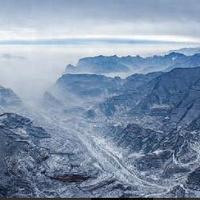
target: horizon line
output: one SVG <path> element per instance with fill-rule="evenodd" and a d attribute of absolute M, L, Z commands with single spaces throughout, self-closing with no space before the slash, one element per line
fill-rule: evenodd
<path fill-rule="evenodd" d="M 0 40 L 0 45 L 78 45 L 97 44 L 183 44 L 200 45 L 200 42 L 195 41 L 179 40 L 174 40 L 154 39 L 149 39 L 125 38 L 77 38 L 73 37 L 75 38 L 57 38 L 37 39 L 14 39 Z"/>

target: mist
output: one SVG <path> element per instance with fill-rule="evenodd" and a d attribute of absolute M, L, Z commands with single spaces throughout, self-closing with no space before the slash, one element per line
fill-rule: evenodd
<path fill-rule="evenodd" d="M 58 78 L 64 73 L 67 64 L 76 64 L 80 58 L 91 56 L 106 55 L 116 55 L 121 56 L 134 55 L 138 55 L 147 56 L 162 53 L 172 49 L 176 49 L 184 47 L 184 45 L 178 44 L 107 44 L 84 44 L 80 45 L 76 44 L 77 45 L 9 45 L 1 45 L 0 50 L 0 85 L 9 88 L 13 89 L 23 100 L 31 100 L 41 98 L 44 92 L 55 83 Z"/>

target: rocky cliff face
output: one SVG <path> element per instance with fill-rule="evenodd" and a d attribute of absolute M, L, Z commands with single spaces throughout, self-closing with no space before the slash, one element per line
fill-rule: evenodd
<path fill-rule="evenodd" d="M 199 82 L 200 68 L 186 69 L 177 69 L 171 70 L 171 72 L 160 74 L 159 73 L 157 77 L 153 78 L 137 87 L 132 91 L 128 90 L 124 90 L 124 92 L 118 96 L 116 96 L 109 98 L 100 106 L 103 112 L 107 115 L 116 113 L 116 110 L 129 111 L 129 113 L 141 115 L 142 114 L 159 116 L 168 117 L 174 122 L 179 123 L 189 123 L 193 121 L 200 114 L 197 112 L 199 109 Z"/>
<path fill-rule="evenodd" d="M 5 111 L 10 109 L 11 110 L 16 108 L 22 106 L 22 102 L 20 98 L 10 89 L 5 88 L 1 86 L 0 87 L 0 110 L 3 112 L 4 109 Z"/>
<path fill-rule="evenodd" d="M 66 74 L 59 78 L 58 80 L 54 86 L 46 93 L 45 94 L 44 98 L 45 103 L 49 103 L 58 106 L 58 105 L 75 106 L 83 104 L 87 102 L 91 102 L 100 101 L 105 98 L 108 97 L 119 94 L 121 90 L 123 82 L 123 80 L 122 79 L 118 77 L 114 78 L 110 78 L 102 75 L 88 74 Z"/>
<path fill-rule="evenodd" d="M 200 72 L 200 68 L 195 68 L 191 69 L 175 69 L 168 73 L 162 75 L 157 78 L 153 88 L 139 103 L 133 110 L 137 111 L 138 108 L 142 112 L 153 114 L 162 115 L 171 119 L 171 122 L 177 123 L 188 124 L 195 120 L 199 115 L 199 103 L 200 93 L 199 95 L 200 82 L 199 78 Z"/>
<path fill-rule="evenodd" d="M 48 152 L 44 149 L 40 148 L 38 145 L 41 139 L 48 138 L 49 136 L 44 129 L 37 127 L 33 126 L 31 121 L 28 119 L 15 114 L 8 113 L 0 115 L 0 172 L 1 170 L 0 179 L 0 197 L 32 197 L 36 196 L 39 189 L 36 185 L 37 179 L 42 172 L 42 162 L 48 158 Z"/>
<path fill-rule="evenodd" d="M 55 129 L 55 125 L 50 125 L 48 134 L 44 128 L 34 126 L 31 120 L 15 114 L 9 113 L 0 115 L 0 197 L 5 198 L 34 198 L 38 197 L 42 198 L 69 197 L 96 197 L 101 196 L 108 186 L 114 192 L 116 187 L 119 185 L 121 193 L 123 193 L 123 186 L 110 176 L 104 178 L 103 182 L 99 180 L 104 177 L 104 171 L 98 166 L 98 162 L 91 156 L 87 149 L 75 135 L 68 133 L 66 136 L 66 131 L 59 129 Z"/>

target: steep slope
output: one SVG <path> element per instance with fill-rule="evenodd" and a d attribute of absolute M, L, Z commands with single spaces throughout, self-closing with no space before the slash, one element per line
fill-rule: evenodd
<path fill-rule="evenodd" d="M 187 68 L 200 67 L 200 54 L 194 54 L 196 55 L 188 56 L 184 57 L 184 56 L 176 58 L 174 63 L 169 66 L 166 70 L 167 71 L 169 71 L 176 68 Z"/>
<path fill-rule="evenodd" d="M 195 191 L 198 191 L 200 187 L 199 180 L 199 140 L 199 128 L 195 127 L 195 132 L 190 126 L 185 129 L 178 130 L 174 130 L 170 132 L 166 131 L 157 131 L 143 127 L 137 124 L 129 124 L 126 126 L 117 125 L 111 126 L 111 125 L 101 128 L 97 132 L 99 138 L 104 138 L 100 140 L 105 140 L 105 148 L 112 149 L 114 155 L 118 156 L 121 162 L 132 172 L 138 175 L 142 180 L 147 181 L 152 184 L 153 183 L 168 188 L 169 190 L 160 194 L 158 192 L 153 195 L 150 194 L 148 197 L 187 197 L 198 196 L 198 194 L 195 195 Z M 185 180 L 188 178 L 187 183 Z"/>
<path fill-rule="evenodd" d="M 62 106 L 62 108 L 67 107 L 71 107 L 79 105 L 80 106 L 90 102 L 93 104 L 102 100 L 108 97 L 119 94 L 121 90 L 123 84 L 123 80 L 119 77 L 111 78 L 101 75 L 89 74 L 64 74 L 49 91 L 44 94 L 44 104 L 48 107 L 53 107 L 58 108 Z"/>
<path fill-rule="evenodd" d="M 131 91 L 127 89 L 121 94 L 108 99 L 100 105 L 101 110 L 108 116 L 111 116 L 116 113 L 121 111 L 140 116 L 140 115 L 144 115 L 168 117 L 170 118 L 171 122 L 176 123 L 188 124 L 193 121 L 199 116 L 199 101 L 200 95 L 199 91 L 200 85 L 200 68 L 177 68 L 167 73 L 159 74 L 153 78 L 143 84 L 133 88 Z M 131 88 L 130 86 L 127 88 Z"/>
<path fill-rule="evenodd" d="M 107 172 L 90 153 L 78 137 L 74 126 L 74 122 L 70 121 L 73 126 L 69 124 L 65 128 L 65 125 L 59 126 L 57 121 L 49 124 L 42 122 L 47 128 L 48 132 L 44 129 L 40 127 L 36 127 L 29 119 L 12 113 L 6 113 L 1 115 L 0 116 L 0 171 L 0 197 L 5 198 L 63 198 L 69 197 L 73 198 L 82 197 L 94 197 L 105 196 L 105 190 L 108 196 L 109 191 L 112 191 L 109 197 L 122 195 L 126 190 L 125 185 L 121 183 L 114 177 L 112 177 L 112 173 Z"/>
<path fill-rule="evenodd" d="M 19 97 L 10 89 L 5 88 L 1 86 L 0 87 L 0 107 L 6 107 L 4 108 L 15 107 L 20 106 L 22 103 Z"/>
<path fill-rule="evenodd" d="M 200 68 L 179 69 L 179 68 L 167 73 L 161 74 L 149 82 L 143 85 L 138 87 L 130 93 L 125 93 L 119 96 L 109 99 L 101 105 L 105 114 L 109 114 L 108 122 L 104 127 L 100 127 L 95 131 L 99 140 L 105 141 L 104 145 L 109 149 L 113 149 L 114 155 L 118 156 L 122 163 L 128 167 L 131 171 L 136 173 L 143 180 L 156 184 L 169 187 L 169 191 L 161 194 L 154 194 L 153 197 L 185 197 L 198 196 L 198 192 L 200 187 L 199 168 L 199 157 L 200 109 L 199 105 L 200 91 L 199 83 L 200 79 Z"/>
<path fill-rule="evenodd" d="M 41 148 L 36 145 L 41 139 L 48 138 L 49 136 L 44 129 L 37 127 L 33 126 L 30 120 L 15 114 L 2 114 L 0 117 L 0 172 L 0 197 L 33 197 L 37 195 L 37 187 L 34 186 L 37 181 L 38 173 L 41 173 L 42 162 L 48 157 L 48 152 Z"/>
<path fill-rule="evenodd" d="M 131 76 L 124 79 L 118 77 L 112 78 L 101 75 L 87 74 L 67 74 L 63 75 L 49 91 L 44 94 L 44 103 L 46 107 L 55 108 L 55 109 L 64 108 L 65 106 L 70 107 L 75 107 L 80 106 L 84 107 L 83 105 L 89 104 L 91 108 L 96 104 L 98 104 L 108 98 L 109 99 L 114 96 L 114 97 L 125 93 L 125 91 L 129 95 L 133 94 L 136 89 L 141 86 L 144 85 L 152 80 L 156 77 L 162 74 L 162 72 L 157 72 L 155 73 L 151 73 L 146 75 L 140 74 L 135 74 Z M 76 110 L 72 110 L 67 112 L 68 114 Z M 77 112 L 81 111 L 81 109 L 78 110 L 76 109 Z M 89 114 L 94 111 L 90 110 Z"/>
<path fill-rule="evenodd" d="M 105 100 L 105 101 L 100 104 L 100 109 L 107 117 L 111 116 L 110 117 L 118 112 L 122 111 L 126 111 L 130 110 L 139 103 L 142 98 L 143 98 L 151 91 L 155 84 L 156 80 L 156 78 L 163 74 L 162 72 L 153 72 L 155 73 L 144 74 L 146 75 L 140 74 L 135 74 L 131 76 L 126 78 L 124 81 L 123 88 L 120 95 L 114 96 Z"/>
<path fill-rule="evenodd" d="M 199 94 L 200 88 L 200 68 L 195 68 L 191 69 L 175 69 L 168 73 L 162 75 L 157 78 L 154 86 L 150 93 L 144 98 L 141 101 L 133 110 L 143 112 L 151 114 L 158 114 L 158 115 L 162 114 L 170 117 L 172 122 L 180 123 L 186 123 L 188 124 L 193 121 L 198 117 L 200 113 L 199 104 L 200 92 Z"/>
<path fill-rule="evenodd" d="M 121 83 L 122 85 L 122 81 L 119 77 L 114 78 L 110 78 L 105 76 L 100 75 L 84 74 L 74 74 L 76 75 L 65 74 L 57 81 L 56 86 L 66 91 L 68 91 L 74 94 L 83 98 L 88 96 L 91 97 L 101 97 L 102 95 L 117 94 L 120 89 Z"/>

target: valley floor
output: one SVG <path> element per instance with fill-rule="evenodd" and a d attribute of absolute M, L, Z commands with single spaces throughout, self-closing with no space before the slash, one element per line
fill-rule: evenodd
<path fill-rule="evenodd" d="M 106 139 L 103 135 L 97 133 L 98 128 L 102 126 L 102 122 L 95 122 L 81 118 L 82 117 L 64 117 L 56 114 L 44 113 L 35 122 L 44 127 L 51 135 L 51 138 L 42 140 L 41 147 L 49 150 L 51 155 L 49 160 L 47 161 L 48 169 L 46 173 L 46 177 L 54 177 L 55 182 L 53 184 L 57 191 L 57 194 L 61 197 L 141 197 L 169 197 L 178 184 L 184 191 L 184 186 L 180 184 L 186 180 L 186 175 L 167 182 L 163 182 L 149 179 L 142 176 L 142 172 L 137 170 L 134 166 L 126 163 L 126 157 L 127 155 L 110 140 Z M 72 174 L 83 178 L 79 180 L 73 179 L 70 181 L 66 181 L 66 175 Z M 133 159 L 142 156 L 140 154 L 133 156 Z"/>

